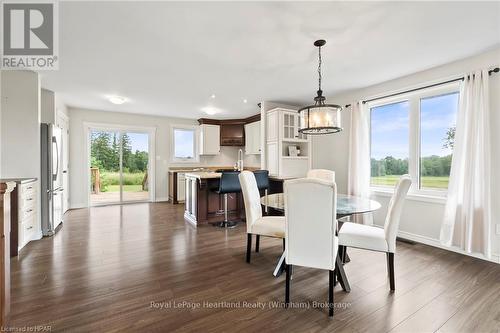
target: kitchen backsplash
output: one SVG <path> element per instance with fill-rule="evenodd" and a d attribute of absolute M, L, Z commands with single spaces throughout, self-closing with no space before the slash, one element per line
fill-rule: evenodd
<path fill-rule="evenodd" d="M 238 151 L 240 148 L 244 150 L 244 147 L 239 147 L 221 146 L 221 151 L 220 155 L 212 155 L 200 156 L 200 165 L 207 166 L 230 166 L 234 165 L 237 161 Z M 244 166 L 260 167 L 260 156 L 256 155 L 244 155 Z"/>

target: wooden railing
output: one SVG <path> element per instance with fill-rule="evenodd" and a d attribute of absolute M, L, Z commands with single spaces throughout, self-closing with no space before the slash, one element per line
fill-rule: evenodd
<path fill-rule="evenodd" d="M 146 169 L 142 183 L 142 190 L 144 191 L 148 191 L 148 173 Z"/>
<path fill-rule="evenodd" d="M 101 190 L 101 177 L 99 168 L 95 167 L 90 167 L 91 173 L 91 193 L 94 194 L 100 194 Z M 142 183 L 142 190 L 144 191 L 148 191 L 148 172 L 146 171 L 143 178 Z"/>
<path fill-rule="evenodd" d="M 91 167 L 91 191 L 92 194 L 100 194 L 100 173 L 99 168 L 93 167 Z"/>

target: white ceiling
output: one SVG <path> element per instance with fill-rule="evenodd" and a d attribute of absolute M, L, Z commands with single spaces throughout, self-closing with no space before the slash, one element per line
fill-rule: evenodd
<path fill-rule="evenodd" d="M 69 106 L 103 110 L 195 118 L 206 116 L 200 109 L 209 105 L 221 108 L 220 118 L 249 116 L 258 112 L 256 104 L 263 100 L 299 104 L 311 102 L 317 88 L 317 51 L 312 44 L 314 40 L 322 38 L 328 40 L 323 52 L 323 89 L 327 96 L 350 89 L 364 87 L 476 54 L 500 43 L 500 2 L 317 2 L 313 3 L 287 2 L 147 2 L 60 2 L 60 67 L 58 71 L 42 72 L 42 86 L 55 91 Z M 112 105 L 104 96 L 112 94 L 126 96 L 131 101 L 122 105 Z"/>

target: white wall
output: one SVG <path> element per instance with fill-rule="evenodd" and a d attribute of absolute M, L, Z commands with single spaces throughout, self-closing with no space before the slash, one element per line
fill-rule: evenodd
<path fill-rule="evenodd" d="M 41 122 L 45 123 L 56 124 L 56 109 L 55 92 L 45 89 L 41 89 Z"/>
<path fill-rule="evenodd" d="M 1 135 L 0 139 L 1 153 L 1 173 L 0 178 L 38 178 L 38 202 L 40 202 L 40 171 L 41 167 L 40 138 L 40 81 L 38 73 L 29 71 L 2 71 L 1 84 Z M 37 238 L 41 237 L 40 211 L 36 228 Z"/>
<path fill-rule="evenodd" d="M 2 149 L 1 162 L 2 178 L 36 177 L 39 178 L 40 174 L 40 83 L 38 73 L 27 71 L 4 71 L 2 74 L 2 89 L 1 93 L 2 99 L 2 129 L 1 143 Z"/>
<path fill-rule="evenodd" d="M 121 125 L 145 127 L 156 127 L 155 164 L 155 193 L 157 201 L 168 200 L 168 168 L 172 166 L 233 166 L 237 159 L 237 154 L 239 147 L 221 147 L 221 154 L 214 156 L 200 156 L 200 162 L 191 164 L 176 164 L 170 162 L 171 125 L 198 125 L 197 120 L 153 116 L 82 109 L 69 107 L 68 112 L 70 123 L 70 204 L 72 208 L 89 206 L 87 194 L 88 182 L 86 170 L 87 163 L 85 154 L 86 148 L 86 139 L 84 127 L 84 123 L 103 123 L 113 125 Z M 245 157 L 244 162 L 246 166 L 259 166 L 260 162 L 256 157 Z"/>
<path fill-rule="evenodd" d="M 56 95 L 55 97 L 56 111 L 57 112 L 59 112 L 63 114 L 67 117 L 69 117 L 68 108 L 64 103 L 63 100 Z"/>
<path fill-rule="evenodd" d="M 2 145 L 1 141 L 2 135 L 2 121 L 1 117 L 3 106 L 3 98 L 1 93 L 2 91 L 2 75 L 3 71 L 0 70 L 0 177 L 1 179 L 2 171 L 1 167 Z"/>
<path fill-rule="evenodd" d="M 482 54 L 424 71 L 362 89 L 352 91 L 332 97 L 327 97 L 329 102 L 342 105 L 388 93 L 460 76 L 469 71 L 481 68 L 489 68 L 500 65 L 500 47 Z M 350 110 L 344 110 L 342 116 L 344 131 L 331 135 L 313 137 L 313 168 L 325 168 L 335 170 L 339 191 L 346 193 L 347 187 Z M 400 227 L 401 236 L 432 245 L 440 246 L 439 239 L 440 228 L 444 212 L 444 202 L 424 202 L 409 199 L 405 205 Z M 494 171 L 500 170 L 500 145 L 495 143 L 500 142 L 500 90 L 500 74 L 493 74 L 490 79 L 491 127 L 492 134 L 493 186 L 492 201 L 494 207 L 492 229 L 492 236 L 494 260 L 500 262 L 499 256 L 500 250 L 500 235 L 495 235 L 495 225 L 500 222 L 500 205 L 494 203 L 499 203 L 500 193 L 500 174 Z M 385 196 L 373 196 L 384 205 L 375 215 L 375 223 L 382 224 L 389 198 Z"/>

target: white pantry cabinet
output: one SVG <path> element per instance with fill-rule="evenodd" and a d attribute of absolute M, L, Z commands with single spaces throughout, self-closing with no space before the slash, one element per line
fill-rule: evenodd
<path fill-rule="evenodd" d="M 281 113 L 282 135 L 282 139 L 285 140 L 303 142 L 307 142 L 308 140 L 307 136 L 298 132 L 299 127 L 300 117 L 296 111 L 291 112 L 283 111 Z"/>
<path fill-rule="evenodd" d="M 270 175 L 280 178 L 299 177 L 305 177 L 308 171 L 311 167 L 311 138 L 298 132 L 300 119 L 297 112 L 298 111 L 280 108 L 275 108 L 267 112 L 266 119 L 266 145 L 267 157 L 266 161 L 268 170 Z"/>
<path fill-rule="evenodd" d="M 245 154 L 249 155 L 254 154 L 260 154 L 261 152 L 260 130 L 261 122 L 257 121 L 245 125 Z"/>
<path fill-rule="evenodd" d="M 201 124 L 200 127 L 200 155 L 220 155 L 220 125 L 205 124 Z"/>
<path fill-rule="evenodd" d="M 279 129 L 279 120 L 278 118 L 279 114 L 277 110 L 273 109 L 274 110 L 270 110 L 266 116 L 267 121 L 266 122 L 267 126 L 266 127 L 266 142 L 271 142 L 278 141 Z"/>

